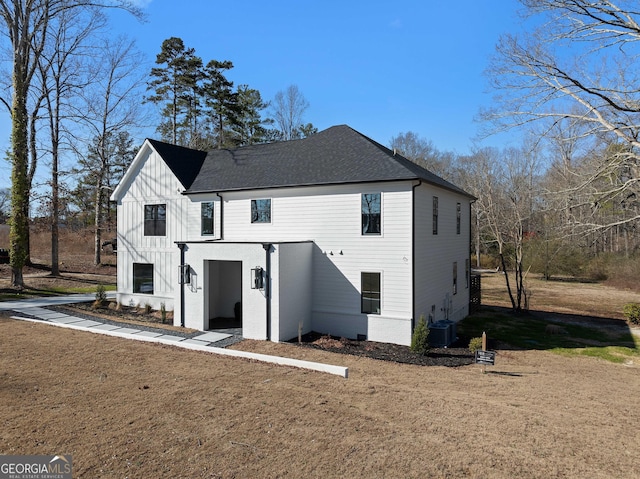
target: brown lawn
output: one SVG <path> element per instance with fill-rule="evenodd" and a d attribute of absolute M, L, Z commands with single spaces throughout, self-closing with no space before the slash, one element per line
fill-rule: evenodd
<path fill-rule="evenodd" d="M 498 351 L 497 364 L 482 375 L 477 365 L 454 368 L 402 365 L 282 344 L 246 341 L 237 348 L 349 366 L 349 378 L 242 360 L 12 320 L 5 316 L 0 323 L 0 454 L 72 454 L 75 478 L 277 478 L 416 477 L 425 478 L 640 478 L 640 369 L 637 364 L 618 365 L 591 358 L 566 358 L 542 351 Z M 555 288 L 535 290 L 533 299 L 548 308 L 559 307 L 577 312 L 584 303 L 587 314 L 596 315 L 589 299 L 601 293 L 599 304 L 619 293 L 596 285 L 583 285 L 562 282 L 562 294 Z M 491 278 L 485 280 L 486 297 L 498 302 L 498 282 Z M 610 306 L 597 306 L 613 317 L 619 314 Z M 561 305 L 572 290 L 579 299 Z M 622 291 L 623 302 L 635 299 L 634 294 Z"/>

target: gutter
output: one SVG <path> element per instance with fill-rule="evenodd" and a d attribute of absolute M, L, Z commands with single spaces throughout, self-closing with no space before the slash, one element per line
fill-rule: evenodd
<path fill-rule="evenodd" d="M 418 183 L 413 185 L 412 190 L 412 326 L 411 324 L 412 337 L 415 328 L 416 320 L 416 264 L 415 266 L 416 258 L 416 236 L 415 232 L 416 226 L 416 208 L 415 193 L 417 188 L 422 184 L 421 178 Z"/>
<path fill-rule="evenodd" d="M 184 281 L 180 281 L 180 326 L 185 328 L 185 286 Z M 180 269 L 181 275 L 184 268 L 185 262 L 185 253 L 186 243 L 177 243 L 180 250 Z"/>
<path fill-rule="evenodd" d="M 265 287 L 266 309 L 266 340 L 271 340 L 271 251 L 273 246 L 272 243 L 263 243 L 262 245 L 266 253 L 265 274 Z"/>

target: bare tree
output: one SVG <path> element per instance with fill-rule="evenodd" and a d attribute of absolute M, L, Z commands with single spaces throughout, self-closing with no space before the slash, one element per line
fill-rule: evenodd
<path fill-rule="evenodd" d="M 497 48 L 497 55 L 488 71 L 499 94 L 495 109 L 485 112 L 485 117 L 491 120 L 498 129 L 526 126 L 534 122 L 543 122 L 551 133 L 557 124 L 570 122 L 581 127 L 568 133 L 567 142 L 585 138 L 597 146 L 588 156 L 595 160 L 586 168 L 571 170 L 576 180 L 563 188 L 568 210 L 581 211 L 581 217 L 571 216 L 573 230 L 587 234 L 627 224 L 638 224 L 640 218 L 637 202 L 640 197 L 640 85 L 638 81 L 638 42 L 640 38 L 640 12 L 635 1 L 617 0 L 598 2 L 586 0 L 521 0 L 529 16 L 541 17 L 538 29 L 521 37 L 506 35 L 502 37 Z M 599 211 L 604 204 L 615 205 L 618 211 L 624 202 L 631 214 L 605 217 Z M 588 206 L 592 214 L 585 215 Z M 612 147 L 601 148 L 603 143 Z"/>
<path fill-rule="evenodd" d="M 495 244 L 510 300 L 514 311 L 519 313 L 528 308 L 528 294 L 525 282 L 526 271 L 524 263 L 524 246 L 526 238 L 536 232 L 534 221 L 535 213 L 538 207 L 536 196 L 538 176 L 538 163 L 537 152 L 532 146 L 520 148 L 512 148 L 501 150 L 486 148 L 478 151 L 466 160 L 475 164 L 474 174 L 470 179 L 472 184 L 466 185 L 477 198 L 474 206 L 478 212 L 478 218 L 484 218 L 484 226 L 489 234 L 491 242 Z M 514 275 L 513 289 L 510 274 L 511 270 Z"/>
<path fill-rule="evenodd" d="M 59 179 L 61 148 L 62 150 L 64 120 L 68 119 L 70 102 L 74 96 L 79 94 L 86 82 L 82 74 L 82 59 L 87 57 L 85 41 L 103 25 L 104 20 L 97 10 L 84 15 L 78 10 L 67 10 L 51 21 L 49 27 L 49 38 L 43 51 L 38 60 L 39 86 L 45 101 L 46 120 L 49 132 L 51 165 L 51 208 L 50 217 L 51 239 L 51 275 L 56 276 L 60 275 L 59 264 L 60 183 Z"/>
<path fill-rule="evenodd" d="M 304 114 L 309 107 L 309 103 L 299 89 L 297 85 L 291 85 L 284 91 L 278 91 L 275 96 L 272 105 L 272 115 L 281 140 L 286 141 L 303 137 L 304 133 L 303 131 L 306 126 L 303 121 Z"/>
<path fill-rule="evenodd" d="M 32 80 L 37 69 L 38 61 L 47 40 L 48 29 L 51 21 L 59 17 L 62 13 L 72 9 L 121 8 L 138 15 L 139 11 L 131 2 L 124 0 L 105 0 L 99 1 L 85 0 L 0 0 L 0 15 L 3 34 L 7 35 L 12 51 L 12 95 L 11 106 L 12 128 L 11 138 L 12 148 L 11 154 L 12 168 L 12 210 L 10 234 L 10 260 L 12 271 L 12 286 L 20 288 L 25 287 L 22 271 L 28 257 L 28 214 L 30 189 L 28 179 L 29 151 L 29 117 L 27 111 L 27 103 Z"/>
<path fill-rule="evenodd" d="M 114 40 L 106 40 L 99 50 L 101 54 L 96 58 L 94 75 L 95 81 L 82 95 L 81 111 L 77 112 L 78 118 L 87 128 L 94 144 L 85 151 L 76 151 L 82 157 L 81 164 L 90 171 L 95 182 L 94 201 L 94 263 L 98 266 L 101 262 L 102 233 L 104 228 L 104 197 L 109 195 L 107 190 L 112 187 L 107 183 L 112 169 L 116 167 L 116 151 L 121 139 L 119 134 L 139 128 L 143 114 L 138 100 L 142 92 L 145 77 L 139 67 L 141 63 L 141 55 L 135 48 L 135 43 L 122 37 Z M 89 144 L 88 140 L 80 144 Z"/>

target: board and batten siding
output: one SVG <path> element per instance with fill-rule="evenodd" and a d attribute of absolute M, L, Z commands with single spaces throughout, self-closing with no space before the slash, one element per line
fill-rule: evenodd
<path fill-rule="evenodd" d="M 270 242 L 295 241 L 314 241 L 313 256 L 312 328 L 320 332 L 351 337 L 364 335 L 371 340 L 406 344 L 410 342 L 412 311 L 411 235 L 412 227 L 411 203 L 412 182 L 390 182 L 385 183 L 296 188 L 242 192 L 223 193 L 224 209 L 224 241 L 255 241 Z M 361 193 L 382 193 L 382 235 L 361 235 Z M 381 315 L 361 314 L 361 272 L 377 272 L 381 274 Z M 251 199 L 262 199 L 271 198 L 271 223 L 252 224 L 250 211 Z"/>
<path fill-rule="evenodd" d="M 117 300 L 123 304 L 149 305 L 158 310 L 163 302 L 168 310 L 173 310 L 178 277 L 179 251 L 174 241 L 185 239 L 186 224 L 184 220 L 190 207 L 191 200 L 181 194 L 184 187 L 154 150 L 148 147 L 144 160 L 137 162 L 137 170 L 130 177 L 130 184 L 117 206 L 118 224 L 118 287 Z M 166 204 L 166 236 L 144 236 L 144 205 Z M 154 265 L 154 295 L 133 293 L 133 263 L 146 263 Z"/>
<path fill-rule="evenodd" d="M 457 321 L 464 318 L 468 314 L 469 292 L 468 283 L 465 278 L 466 262 L 469 258 L 470 245 L 469 198 L 435 186 L 424 184 L 416 188 L 415 205 L 415 242 L 416 268 L 415 281 L 416 321 L 422 314 L 428 320 L 436 321 L 446 319 Z M 433 234 L 433 196 L 438 196 L 438 234 Z M 461 203 L 461 228 L 459 235 L 456 231 L 456 204 Z M 453 294 L 453 263 L 457 263 L 457 294 Z"/>

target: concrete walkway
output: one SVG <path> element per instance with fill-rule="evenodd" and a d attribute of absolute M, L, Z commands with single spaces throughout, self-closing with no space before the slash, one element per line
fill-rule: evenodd
<path fill-rule="evenodd" d="M 229 338 L 231 334 L 212 331 L 207 331 L 189 338 L 180 335 L 149 330 L 142 328 L 123 326 L 101 322 L 99 318 L 89 319 L 79 317 L 53 310 L 46 307 L 75 303 L 92 301 L 96 298 L 94 294 L 79 294 L 67 296 L 38 298 L 0 302 L 0 311 L 12 311 L 18 314 L 10 317 L 14 319 L 100 334 L 142 341 L 171 345 L 193 350 L 201 351 L 229 356 L 246 358 L 275 364 L 284 365 L 307 369 L 348 377 L 348 368 L 305 361 L 221 348 L 215 344 Z M 114 298 L 116 293 L 108 293 L 108 298 Z"/>

